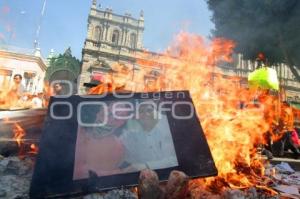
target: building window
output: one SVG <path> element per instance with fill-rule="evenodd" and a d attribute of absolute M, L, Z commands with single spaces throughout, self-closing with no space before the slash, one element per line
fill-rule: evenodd
<path fill-rule="evenodd" d="M 36 73 L 32 72 L 25 72 L 24 75 L 25 84 L 25 88 L 29 91 L 32 91 L 34 83 L 34 79 L 36 75 Z"/>
<path fill-rule="evenodd" d="M 149 77 L 145 77 L 144 82 L 145 89 L 147 92 L 156 91 L 157 89 L 157 80 L 155 78 Z"/>
<path fill-rule="evenodd" d="M 130 36 L 130 47 L 134 49 L 135 47 L 136 49 L 137 38 L 135 33 L 132 33 Z"/>
<path fill-rule="evenodd" d="M 114 30 L 112 36 L 112 43 L 116 45 L 118 44 L 119 38 L 119 31 L 118 30 Z"/>
<path fill-rule="evenodd" d="M 149 75 L 153 76 L 154 77 L 158 77 L 160 75 L 160 71 L 156 69 L 153 69 L 151 70 Z"/>
<path fill-rule="evenodd" d="M 102 34 L 102 30 L 100 26 L 98 26 L 95 28 L 94 35 L 94 40 L 99 41 L 101 40 Z"/>
<path fill-rule="evenodd" d="M 93 42 L 93 46 L 96 47 L 100 47 L 100 43 L 98 42 Z"/>

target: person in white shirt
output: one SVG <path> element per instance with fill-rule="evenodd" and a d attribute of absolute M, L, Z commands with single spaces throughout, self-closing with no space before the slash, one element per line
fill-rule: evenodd
<path fill-rule="evenodd" d="M 9 90 L 10 95 L 16 97 L 18 99 L 19 99 L 23 96 L 26 91 L 25 86 L 21 83 L 22 81 L 22 76 L 19 74 L 15 74 L 13 80 L 14 78 L 14 83 Z"/>
<path fill-rule="evenodd" d="M 147 168 L 150 169 L 160 169 L 178 166 L 178 162 L 168 121 L 167 116 L 163 114 L 157 112 L 154 107 L 150 104 L 146 104 L 139 106 L 139 117 L 135 119 L 128 120 L 126 125 L 123 129 L 123 132 L 120 137 L 122 141 L 126 151 L 124 161 L 130 165 L 132 169 L 130 170 L 133 172 L 142 170 Z"/>
<path fill-rule="evenodd" d="M 34 108 L 43 108 L 43 94 L 44 93 L 40 92 L 36 95 L 35 95 L 31 101 L 31 107 Z"/>

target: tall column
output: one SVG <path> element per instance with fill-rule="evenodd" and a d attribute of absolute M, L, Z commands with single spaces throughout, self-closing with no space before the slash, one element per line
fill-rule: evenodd
<path fill-rule="evenodd" d="M 93 0 L 92 3 L 92 8 L 96 8 L 97 6 L 97 0 Z"/>
<path fill-rule="evenodd" d="M 123 25 L 122 29 L 121 33 L 122 31 L 121 35 L 122 33 L 120 45 L 123 46 L 125 45 L 124 42 L 125 30 L 124 32 L 124 27 Z"/>
<path fill-rule="evenodd" d="M 124 45 L 127 46 L 128 46 L 128 41 L 127 43 L 128 35 L 128 30 L 129 29 L 125 28 L 125 38 Z"/>
<path fill-rule="evenodd" d="M 138 21 L 138 27 L 139 27 L 137 31 L 136 46 L 136 48 L 140 48 L 140 50 L 143 46 L 143 37 L 144 21 L 144 12 L 142 9 L 140 12 L 140 17 Z M 140 29 L 141 28 L 143 29 Z"/>
<path fill-rule="evenodd" d="M 107 28 L 106 27 L 107 25 L 105 21 L 103 24 L 103 30 L 102 39 L 105 43 L 106 41 L 106 36 Z"/>
<path fill-rule="evenodd" d="M 105 29 L 105 41 L 108 42 L 109 42 L 108 39 L 108 34 L 110 25 L 109 27 L 108 22 L 106 22 Z"/>
<path fill-rule="evenodd" d="M 88 27 L 88 34 L 87 38 L 89 39 L 93 39 L 93 31 L 94 33 L 93 29 L 94 29 L 93 25 L 89 22 Z"/>

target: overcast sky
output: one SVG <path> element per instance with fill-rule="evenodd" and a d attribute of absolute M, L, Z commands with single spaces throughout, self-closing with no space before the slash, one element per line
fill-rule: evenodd
<path fill-rule="evenodd" d="M 66 48 L 70 46 L 74 55 L 81 60 L 81 52 L 87 32 L 87 19 L 90 9 L 92 0 L 47 0 L 44 19 L 40 20 L 40 15 L 43 5 L 43 0 L 0 0 L 0 44 L 9 44 L 24 48 L 33 48 L 33 44 L 35 37 L 38 24 L 42 21 L 40 36 L 39 40 L 43 56 L 47 56 L 51 49 L 54 48 L 56 53 L 62 53 Z M 208 9 L 205 0 L 109 0 L 97 0 L 101 4 L 102 8 L 111 7 L 115 13 L 122 14 L 129 11 L 133 17 L 139 17 L 140 10 L 144 10 L 145 23 L 144 42 L 144 47 L 152 51 L 163 51 L 168 45 L 179 31 L 183 30 L 199 34 L 205 36 L 209 35 L 213 25 L 210 19 L 211 14 Z"/>

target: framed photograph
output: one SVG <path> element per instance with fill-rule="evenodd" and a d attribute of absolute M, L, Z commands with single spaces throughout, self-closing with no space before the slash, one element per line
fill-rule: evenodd
<path fill-rule="evenodd" d="M 51 98 L 40 144 L 40 151 L 38 155 L 31 186 L 30 195 L 34 197 L 59 197 L 77 194 L 83 194 L 121 187 L 134 186 L 138 183 L 139 172 L 144 169 L 151 169 L 157 172 L 161 181 L 167 180 L 169 173 L 174 169 L 182 171 L 192 178 L 213 176 L 218 174 L 191 98 L 187 91 L 175 91 L 171 92 L 147 93 L 137 93 L 131 94 L 127 93 L 111 94 L 104 96 L 73 96 L 66 98 Z"/>

